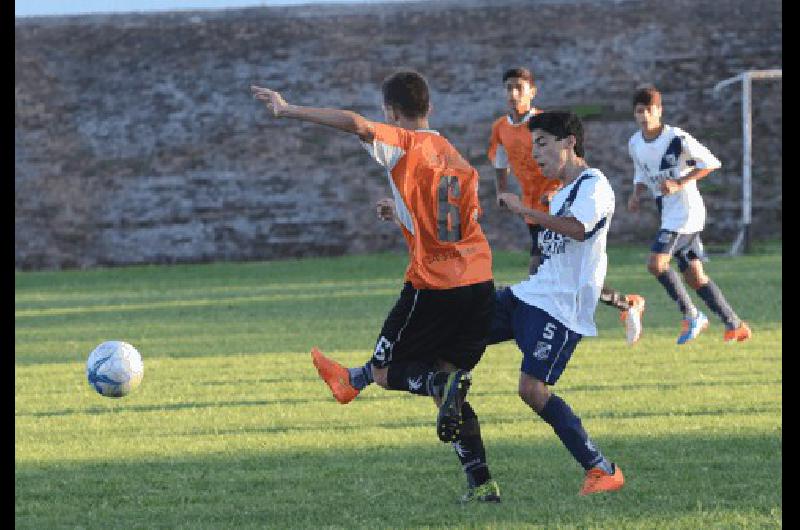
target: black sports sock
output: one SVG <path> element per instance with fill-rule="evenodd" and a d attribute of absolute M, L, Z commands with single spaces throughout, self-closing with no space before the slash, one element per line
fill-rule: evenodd
<path fill-rule="evenodd" d="M 683 283 L 677 273 L 670 268 L 665 272 L 657 276 L 657 280 L 662 284 L 671 298 L 677 302 L 679 308 L 683 315 L 687 316 L 694 313 L 696 309 Z"/>
<path fill-rule="evenodd" d="M 626 296 L 616 290 L 602 286 L 599 301 L 605 304 L 616 308 L 622 311 L 629 309 L 630 305 L 627 300 Z"/>
<path fill-rule="evenodd" d="M 718 315 L 725 325 L 727 329 L 734 329 L 740 326 L 741 321 L 729 304 L 721 291 L 711 279 L 709 282 L 696 290 L 698 294 L 703 300 L 712 312 Z"/>
<path fill-rule="evenodd" d="M 478 486 L 490 480 L 491 476 L 486 459 L 485 448 L 482 440 L 478 418 L 468 402 L 464 402 L 461 409 L 463 421 L 458 439 L 452 444 L 464 470 L 470 487 Z"/>

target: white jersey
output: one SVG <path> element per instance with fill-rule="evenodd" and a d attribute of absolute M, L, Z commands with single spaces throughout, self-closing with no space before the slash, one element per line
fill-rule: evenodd
<path fill-rule="evenodd" d="M 564 217 L 574 217 L 584 225 L 586 237 L 583 241 L 578 241 L 546 229 L 540 233 L 539 240 L 542 253 L 542 261 L 537 272 L 527 280 L 510 287 L 515 296 L 525 303 L 543 310 L 573 331 L 585 336 L 597 336 L 594 314 L 607 271 L 606 241 L 609 226 L 615 207 L 614 193 L 606 177 L 597 169 L 591 168 L 586 170 L 570 184 L 559 190 L 551 200 L 550 214 Z"/>
<path fill-rule="evenodd" d="M 660 135 L 652 140 L 646 140 L 639 130 L 630 139 L 628 144 L 629 152 L 634 164 L 634 185 L 638 183 L 646 185 L 656 199 L 661 215 L 661 229 L 687 234 L 702 231 L 705 222 L 706 210 L 695 180 L 688 181 L 680 191 L 667 195 L 661 193 L 661 184 L 667 179 L 679 179 L 696 168 L 705 169 L 716 169 L 721 166 L 720 161 L 704 146 L 683 130 L 665 124 Z"/>

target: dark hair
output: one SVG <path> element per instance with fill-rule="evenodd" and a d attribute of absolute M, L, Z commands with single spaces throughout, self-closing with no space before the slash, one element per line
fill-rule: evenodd
<path fill-rule="evenodd" d="M 382 89 L 384 104 L 392 107 L 404 116 L 411 119 L 424 117 L 429 112 L 430 99 L 428 86 L 424 77 L 416 71 L 410 70 L 401 70 L 390 75 L 383 81 Z"/>
<path fill-rule="evenodd" d="M 509 78 L 519 78 L 528 81 L 531 86 L 535 85 L 533 75 L 531 71 L 523 67 L 515 67 L 507 70 L 503 75 L 502 80 L 504 84 Z"/>
<path fill-rule="evenodd" d="M 548 111 L 532 116 L 528 122 L 528 126 L 531 131 L 537 130 L 541 130 L 553 135 L 559 140 L 566 138 L 570 135 L 574 135 L 576 142 L 574 146 L 574 151 L 577 156 L 583 158 L 584 154 L 584 138 L 582 122 L 576 114 L 566 111 Z"/>
<path fill-rule="evenodd" d="M 633 108 L 638 104 L 642 104 L 648 107 L 652 105 L 661 106 L 661 94 L 653 85 L 647 85 L 637 88 L 633 97 Z"/>

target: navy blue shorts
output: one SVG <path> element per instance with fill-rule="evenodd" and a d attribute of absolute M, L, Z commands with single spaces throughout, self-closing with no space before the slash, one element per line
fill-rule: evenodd
<path fill-rule="evenodd" d="M 687 269 L 690 261 L 695 260 L 707 261 L 707 259 L 700 236 L 699 232 L 688 234 L 684 234 L 662 229 L 657 234 L 655 240 L 650 249 L 652 253 L 669 254 L 675 257 L 680 271 L 683 272 Z"/>
<path fill-rule="evenodd" d="M 555 384 L 564 370 L 582 335 L 569 329 L 541 309 L 524 303 L 514 296 L 510 288 L 506 287 L 495 294 L 495 311 L 488 343 L 493 344 L 514 339 L 523 354 L 521 371 L 549 385 Z"/>
<path fill-rule="evenodd" d="M 542 252 L 539 243 L 539 235 L 543 230 L 542 226 L 537 224 L 535 225 L 527 224 L 531 236 L 532 244 L 530 254 L 532 256 L 541 256 Z"/>

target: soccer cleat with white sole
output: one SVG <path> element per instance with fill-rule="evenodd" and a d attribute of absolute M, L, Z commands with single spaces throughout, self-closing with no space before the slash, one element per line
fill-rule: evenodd
<path fill-rule="evenodd" d="M 698 311 L 697 316 L 693 318 L 685 319 L 682 322 L 682 332 L 677 341 L 677 345 L 682 345 L 689 341 L 694 339 L 704 330 L 708 327 L 709 323 L 708 319 L 704 313 Z"/>
<path fill-rule="evenodd" d="M 645 300 L 642 296 L 634 294 L 630 294 L 625 296 L 629 304 L 629 308 L 621 312 L 620 317 L 624 325 L 626 333 L 626 340 L 629 345 L 633 345 L 640 339 L 643 327 L 642 323 L 642 319 L 645 308 Z"/>

